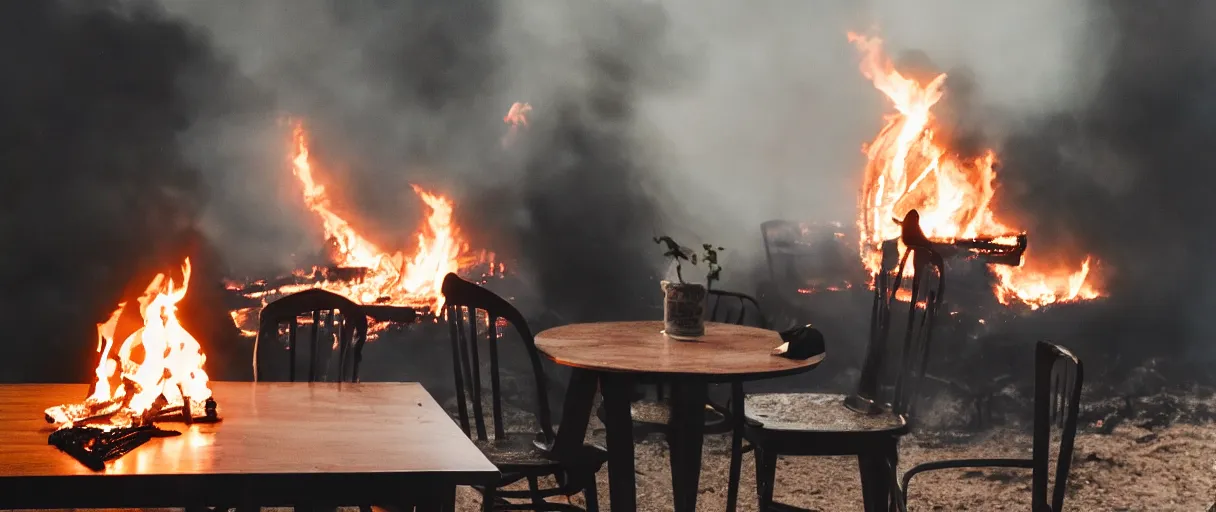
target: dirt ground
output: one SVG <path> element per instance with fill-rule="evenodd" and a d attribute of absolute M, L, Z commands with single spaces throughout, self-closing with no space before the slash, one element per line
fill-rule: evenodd
<path fill-rule="evenodd" d="M 1153 432 L 1129 426 L 1117 428 L 1112 435 L 1079 434 L 1065 509 L 1080 511 L 1171 511 L 1206 512 L 1216 501 L 1216 424 L 1197 426 L 1180 424 Z M 1021 511 L 1029 509 L 1030 471 L 1000 470 L 981 472 L 949 470 L 921 474 L 913 481 L 908 507 L 913 510 L 952 511 Z M 845 457 L 790 457 L 779 460 L 775 497 L 780 502 L 817 511 L 838 512 L 862 511 L 856 458 Z M 1030 436 L 997 430 L 965 441 L 943 442 L 941 436 L 909 437 L 901 446 L 901 470 L 921 462 L 952 458 L 999 457 L 1030 458 Z M 638 505 L 640 511 L 672 511 L 669 465 L 666 446 L 659 437 L 653 437 L 636 446 Z M 730 454 L 728 436 L 706 436 L 698 511 L 724 511 Z M 754 459 L 745 453 L 739 510 L 756 510 Z M 459 489 L 457 510 L 478 510 L 480 499 L 471 489 Z M 606 469 L 598 474 L 601 510 L 609 505 Z M 580 495 L 571 502 L 582 504 Z"/>

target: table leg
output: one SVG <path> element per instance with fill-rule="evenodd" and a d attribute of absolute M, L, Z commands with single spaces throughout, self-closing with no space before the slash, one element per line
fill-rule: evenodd
<path fill-rule="evenodd" d="M 413 501 L 412 506 L 407 505 L 404 510 L 412 510 L 416 512 L 455 512 L 455 497 L 456 487 L 451 485 L 436 485 L 432 490 L 424 491 L 419 491 Z"/>
<path fill-rule="evenodd" d="M 730 407 L 732 428 L 731 451 L 726 510 L 728 512 L 736 511 L 741 474 L 742 454 L 742 445 L 744 434 L 745 416 L 744 403 L 745 399 L 741 382 L 733 382 L 731 386 L 731 394 Z"/>
<path fill-rule="evenodd" d="M 599 379 L 598 375 L 591 371 L 575 368 L 571 374 L 563 403 L 561 420 L 552 451 L 560 461 L 568 454 L 577 454 L 585 439 Z"/>
<path fill-rule="evenodd" d="M 676 512 L 695 512 L 698 494 L 705 420 L 705 407 L 708 396 L 708 384 L 701 382 L 675 382 L 672 386 L 671 416 L 667 438 L 670 449 L 670 454 L 674 507 Z"/>
<path fill-rule="evenodd" d="M 628 376 L 621 374 L 602 373 L 600 377 L 601 394 L 604 400 L 606 437 L 608 454 L 609 488 L 610 507 L 613 512 L 633 512 L 637 511 L 636 500 L 635 467 L 630 402 L 633 381 Z"/>

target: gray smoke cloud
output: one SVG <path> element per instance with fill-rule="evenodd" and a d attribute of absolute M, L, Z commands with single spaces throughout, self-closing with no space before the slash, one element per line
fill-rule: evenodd
<path fill-rule="evenodd" d="M 233 274 L 262 277 L 293 268 L 318 248 L 316 220 L 306 211 L 287 166 L 286 114 L 307 122 L 324 175 L 336 184 L 344 212 L 388 246 L 406 247 L 422 216 L 410 182 L 451 194 L 475 244 L 521 258 L 518 272 L 571 321 L 652 313 L 629 309 L 658 297 L 651 277 L 663 268 L 650 237 L 665 232 L 688 244 L 710 241 L 725 246 L 728 286 L 751 292 L 747 269 L 761 261 L 758 224 L 770 218 L 852 221 L 864 159 L 859 150 L 880 128 L 887 101 L 858 73 L 858 55 L 844 37 L 848 30 L 883 36 L 892 56 L 916 49 L 952 75 L 971 78 L 970 126 L 998 149 L 1003 162 L 998 209 L 1014 213 L 1038 243 L 1070 244 L 1093 250 L 1111 275 L 1112 307 L 1132 307 L 1144 287 L 1168 304 L 1132 330 L 1166 324 L 1183 344 L 1208 335 L 1193 305 L 1213 302 L 1208 293 L 1193 303 L 1171 298 L 1169 291 L 1211 281 L 1210 271 L 1148 270 L 1161 257 L 1199 267 L 1212 245 L 1196 233 L 1212 215 L 1202 208 L 1211 185 L 1202 174 L 1211 122 L 1211 40 L 1200 28 L 1213 19 L 1212 8 L 1196 0 L 1147 17 L 1128 2 L 966 1 L 836 3 L 772 0 L 747 3 L 685 0 L 568 2 L 553 0 L 472 1 L 194 0 L 124 1 L 98 7 L 70 1 L 17 10 L 2 20 L 45 20 L 12 27 L 13 37 L 39 41 L 47 53 L 7 55 L 16 67 L 81 58 L 73 90 L 37 96 L 56 80 L 24 72 L 3 90 L 12 133 L 54 133 L 59 142 L 40 151 L 65 160 L 52 166 L 12 162 L 18 182 L 5 233 L 29 239 L 30 232 L 63 233 L 61 243 L 40 245 L 12 268 L 36 267 L 37 254 L 60 253 L 87 234 L 93 245 L 140 246 L 93 225 L 148 222 L 119 233 L 164 231 L 161 221 L 196 218 Z M 515 100 L 534 105 L 534 125 L 517 147 L 501 150 L 502 117 Z M 28 221 L 51 191 L 80 206 L 48 216 L 55 221 Z M 131 76 L 149 80 L 143 88 L 106 89 L 96 76 Z M 67 284 L 41 290 L 40 308 L 71 292 Z M 174 216 L 140 203 L 160 189 Z M 110 275 L 97 290 L 128 277 L 111 264 L 91 273 Z M 109 45 L 104 62 L 81 49 L 99 40 Z M 39 281 L 34 272 L 10 279 L 14 289 Z M 61 174 L 36 174 L 51 169 L 123 169 Z M 114 297 L 106 295 L 84 309 L 103 311 Z"/>
<path fill-rule="evenodd" d="M 983 129 L 1084 104 L 1105 66 L 1104 11 L 1079 4 L 938 1 L 913 5 L 896 1 L 816 4 L 779 0 L 745 4 L 683 0 L 646 1 L 449 3 L 304 0 L 212 3 L 187 0 L 160 0 L 168 12 L 207 31 L 216 48 L 233 60 L 256 90 L 273 99 L 263 116 L 214 119 L 199 125 L 183 144 L 224 195 L 212 204 L 207 225 L 214 237 L 225 238 L 236 268 L 292 267 L 287 255 L 307 252 L 316 225 L 302 210 L 283 167 L 283 128 L 266 116 L 293 114 L 307 119 L 317 144 L 340 169 L 325 170 L 341 179 L 363 222 L 390 234 L 418 212 L 406 183 L 432 183 L 458 198 L 476 196 L 476 188 L 517 189 L 526 166 L 512 165 L 490 148 L 504 127 L 496 121 L 515 100 L 532 102 L 538 116 L 551 115 L 567 102 L 585 110 L 610 75 L 595 66 L 608 54 L 629 70 L 629 116 L 596 120 L 599 129 L 630 138 L 628 151 L 614 157 L 640 165 L 649 183 L 643 193 L 658 205 L 636 238 L 645 239 L 659 231 L 681 233 L 689 244 L 704 240 L 727 246 L 728 278 L 745 279 L 745 269 L 759 261 L 758 223 L 774 218 L 852 222 L 863 163 L 860 148 L 880 127 L 886 100 L 857 72 L 858 54 L 845 38 L 846 31 L 870 31 L 887 39 L 892 55 L 911 48 L 925 52 L 943 69 L 968 69 L 985 108 L 1004 111 Z M 530 215 L 517 212 L 510 215 L 525 224 Z"/>

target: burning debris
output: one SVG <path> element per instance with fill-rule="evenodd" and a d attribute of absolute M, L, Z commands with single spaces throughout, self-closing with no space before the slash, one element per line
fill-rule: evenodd
<path fill-rule="evenodd" d="M 952 249 L 946 252 L 983 255 L 997 281 L 992 290 L 1001 304 L 1024 303 L 1032 309 L 1059 302 L 1094 299 L 1102 295 L 1089 279 L 1091 257 L 1067 258 L 1082 261 L 1079 269 L 1051 265 L 1026 254 L 1026 235 L 998 220 L 990 207 L 995 194 L 995 153 L 985 149 L 977 158 L 963 157 L 949 143 L 931 110 L 945 94 L 946 74 L 927 75 L 923 80 L 903 75 L 882 52 L 882 40 L 850 33 L 849 38 L 864 55 L 860 71 L 891 100 L 896 109 L 874 140 L 863 148 L 868 160 L 860 203 L 861 258 L 873 277 L 881 268 L 884 243 L 898 239 L 901 226 L 893 221 L 912 209 L 921 211 L 921 225 L 936 247 Z"/>
<path fill-rule="evenodd" d="M 95 471 L 103 470 L 106 462 L 122 456 L 153 438 L 180 436 L 180 432 L 160 429 L 152 425 L 107 430 L 94 427 L 73 427 L 55 431 L 48 437 L 48 443 L 71 455 L 87 467 Z"/>
<path fill-rule="evenodd" d="M 325 240 L 328 265 L 295 271 L 291 276 L 275 279 L 228 283 L 228 288 L 253 304 L 241 306 L 231 311 L 234 322 L 246 336 L 256 336 L 256 312 L 275 298 L 312 288 L 321 288 L 344 296 L 363 305 L 405 306 L 432 312 L 441 311 L 443 300 L 440 285 L 444 276 L 451 272 L 466 273 L 480 266 L 483 275 L 501 274 L 506 268 L 490 251 L 472 251 L 453 221 L 453 205 L 450 199 L 427 191 L 414 184 L 413 191 L 428 206 L 429 214 L 416 235 L 417 249 L 411 257 L 402 251 L 388 253 L 372 242 L 333 210 L 328 190 L 317 181 L 310 156 L 308 136 L 302 124 L 294 125 L 291 163 L 293 173 L 301 184 L 306 205 L 321 221 Z"/>
<path fill-rule="evenodd" d="M 176 432 L 160 430 L 152 425 L 155 421 L 219 422 L 216 403 L 208 385 L 208 376 L 203 368 L 206 358 L 199 343 L 179 322 L 176 315 L 177 304 L 186 296 L 191 271 L 190 260 L 183 262 L 181 286 L 164 274 L 157 274 L 137 301 L 140 320 L 135 319 L 136 310 L 127 302 L 121 303 L 106 322 L 98 325 L 98 352 L 100 356 L 90 394 L 82 403 L 63 404 L 45 409 L 45 421 L 60 426 L 47 440 L 94 470 L 102 470 L 105 461 L 118 457 L 152 438 L 180 435 Z"/>
<path fill-rule="evenodd" d="M 520 131 L 527 129 L 529 125 L 527 117 L 532 110 L 532 106 L 528 103 L 514 102 L 510 108 L 507 114 L 503 119 L 505 123 L 509 126 L 508 130 L 501 140 L 501 144 L 503 148 L 507 148 L 513 145 L 519 136 Z"/>

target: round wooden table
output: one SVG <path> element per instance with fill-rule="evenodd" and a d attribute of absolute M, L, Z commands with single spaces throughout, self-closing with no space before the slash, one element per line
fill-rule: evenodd
<path fill-rule="evenodd" d="M 545 330 L 535 337 L 536 346 L 544 355 L 559 364 L 574 368 L 565 401 L 555 454 L 575 453 L 585 436 L 597 385 L 602 393 L 609 458 L 610 499 L 612 511 L 636 511 L 636 497 L 630 395 L 636 380 L 640 378 L 669 382 L 672 388 L 670 429 L 667 438 L 670 447 L 674 504 L 676 512 L 696 510 L 704 425 L 704 413 L 709 383 L 720 382 L 736 383 L 799 373 L 815 368 L 825 358 L 823 353 L 804 360 L 789 359 L 773 355 L 772 350 L 783 343 L 777 331 L 730 324 L 707 323 L 705 335 L 693 341 L 676 340 L 662 334 L 663 323 L 658 321 L 575 324 Z M 732 418 L 737 430 L 742 428 L 742 414 Z M 742 395 L 741 387 L 735 386 L 732 394 Z M 739 396 L 731 400 L 738 404 L 741 400 Z"/>

